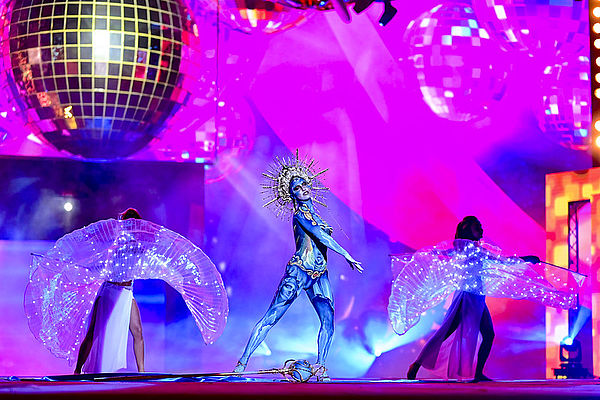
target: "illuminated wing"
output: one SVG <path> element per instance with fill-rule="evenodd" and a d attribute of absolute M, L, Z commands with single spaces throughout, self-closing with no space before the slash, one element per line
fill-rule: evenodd
<path fill-rule="evenodd" d="M 583 277 L 568 270 L 542 263 L 532 264 L 524 261 L 516 256 L 503 256 L 498 248 L 488 244 L 467 240 L 457 239 L 419 250 L 411 257 L 400 257 L 392 258 L 392 271 L 399 271 L 393 283 L 388 308 L 389 316 L 394 330 L 399 334 L 403 334 L 418 322 L 422 313 L 438 304 L 454 291 L 459 290 L 486 296 L 528 300 L 552 307 L 567 309 L 575 306 L 577 292 L 583 281 Z"/>
<path fill-rule="evenodd" d="M 393 282 L 388 307 L 389 316 L 393 329 L 400 335 L 404 334 L 419 321 L 422 313 L 438 304 L 442 301 L 457 288 L 456 279 L 452 280 L 450 270 L 452 266 L 451 249 L 445 241 L 439 245 L 422 249 L 413 254 L 409 259 L 399 257 L 392 261 L 395 268 L 399 271 Z"/>
<path fill-rule="evenodd" d="M 484 251 L 481 264 L 481 269 L 479 273 L 484 284 L 483 292 L 486 296 L 530 300 L 551 307 L 568 309 L 576 306 L 578 289 L 583 283 L 585 276 L 550 264 L 542 263 L 533 264 L 525 261 L 516 256 L 503 256 L 499 248 L 483 243 L 482 247 Z"/>
<path fill-rule="evenodd" d="M 30 280 L 25 293 L 25 309 L 32 332 L 39 339 L 57 356 L 73 360 L 84 335 L 94 300 L 103 281 L 125 281 L 139 279 L 162 279 L 180 293 L 191 313 L 206 343 L 213 343 L 224 330 L 228 313 L 228 300 L 221 277 L 215 266 L 202 250 L 182 236 L 161 226 L 144 220 L 132 219 L 117 221 L 112 219 L 97 222 L 61 237 L 45 257 L 34 257 Z"/>
<path fill-rule="evenodd" d="M 32 259 L 30 278 L 25 291 L 24 302 L 24 307 L 30 329 L 34 336 L 39 340 L 56 356 L 60 358 L 65 358 L 71 363 L 76 359 L 79 347 L 87 331 L 87 325 L 94 301 L 103 281 L 99 275 L 95 274 L 88 269 L 75 265 L 36 255 Z"/>

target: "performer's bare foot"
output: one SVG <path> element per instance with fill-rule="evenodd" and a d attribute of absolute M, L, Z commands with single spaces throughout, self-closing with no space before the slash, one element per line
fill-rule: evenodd
<path fill-rule="evenodd" d="M 238 361 L 233 371 L 235 373 L 241 373 L 245 371 L 247 364 L 245 364 L 240 361 Z"/>
<path fill-rule="evenodd" d="M 486 382 L 490 382 L 493 381 L 492 379 L 486 376 L 482 373 L 479 373 L 475 375 L 473 380 L 469 381 L 472 383 Z"/>
<path fill-rule="evenodd" d="M 415 362 L 411 364 L 407 373 L 407 379 L 410 380 L 416 380 L 416 377 L 421 365 L 419 363 Z"/>

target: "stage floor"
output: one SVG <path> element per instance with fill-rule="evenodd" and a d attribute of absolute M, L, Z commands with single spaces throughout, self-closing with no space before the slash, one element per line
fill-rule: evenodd
<path fill-rule="evenodd" d="M 333 399 L 337 398 L 352 399 L 378 398 L 385 399 L 423 399 L 427 398 L 446 399 L 534 399 L 538 400 L 555 399 L 600 399 L 600 380 L 553 380 L 499 381 L 474 384 L 470 383 L 435 381 L 408 381 L 404 380 L 384 381 L 351 380 L 335 380 L 325 383 L 293 383 L 277 380 L 257 379 L 242 379 L 235 381 L 192 382 L 188 379 L 171 381 L 123 381 L 101 382 L 21 380 L 14 378 L 0 379 L 0 397 L 37 397 L 47 399 L 96 399 L 115 398 L 142 399 L 167 398 L 171 400 L 192 398 L 213 399 L 271 399 L 275 398 L 298 399 Z"/>

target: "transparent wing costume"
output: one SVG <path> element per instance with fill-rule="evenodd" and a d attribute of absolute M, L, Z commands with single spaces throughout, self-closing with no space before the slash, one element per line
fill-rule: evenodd
<path fill-rule="evenodd" d="M 104 281 L 121 282 L 137 279 L 162 279 L 181 294 L 203 336 L 206 343 L 212 343 L 220 336 L 225 326 L 228 312 L 228 300 L 221 276 L 212 262 L 203 251 L 181 235 L 148 221 L 137 219 L 118 220 L 110 219 L 97 222 L 63 236 L 44 256 L 34 256 L 24 300 L 25 312 L 32 332 L 55 356 L 75 361 L 78 349 L 87 331 L 88 319 L 98 292 Z"/>
<path fill-rule="evenodd" d="M 392 258 L 392 271 L 399 271 L 393 283 L 388 306 L 388 313 L 394 329 L 398 334 L 403 334 L 418 322 L 422 313 L 438 304 L 445 299 L 453 292 L 458 290 L 486 296 L 531 300 L 547 306 L 568 309 L 575 305 L 577 290 L 582 283 L 582 275 L 576 275 L 565 269 L 550 267 L 546 264 L 531 264 L 516 256 L 503 256 L 500 249 L 490 244 L 461 239 L 457 239 L 419 250 L 411 257 L 401 256 Z"/>

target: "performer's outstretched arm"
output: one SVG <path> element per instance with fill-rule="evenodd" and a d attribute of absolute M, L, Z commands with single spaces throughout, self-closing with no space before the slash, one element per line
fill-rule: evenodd
<path fill-rule="evenodd" d="M 343 256 L 350 265 L 352 269 L 356 269 L 359 273 L 363 271 L 361 263 L 357 261 L 340 245 L 326 232 L 322 229 L 309 212 L 300 211 L 294 215 L 294 219 L 300 224 L 302 228 L 310 234 L 321 243 L 330 249 Z"/>

